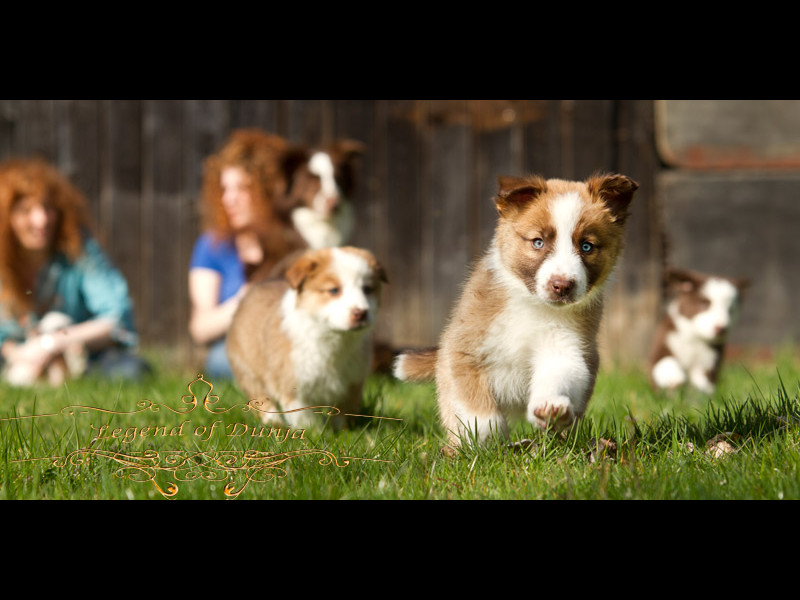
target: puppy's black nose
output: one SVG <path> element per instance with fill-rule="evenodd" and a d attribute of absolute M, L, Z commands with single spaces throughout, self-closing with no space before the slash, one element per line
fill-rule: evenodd
<path fill-rule="evenodd" d="M 555 277 L 550 280 L 550 284 L 553 291 L 556 295 L 563 298 L 569 296 L 572 291 L 574 283 L 573 281 L 565 278 L 559 277 Z"/>

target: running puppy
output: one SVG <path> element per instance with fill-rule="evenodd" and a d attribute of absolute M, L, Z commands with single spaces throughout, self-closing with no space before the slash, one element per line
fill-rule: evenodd
<path fill-rule="evenodd" d="M 417 381 L 436 378 L 440 417 L 454 448 L 465 439 L 485 440 L 493 433 L 507 436 L 507 416 L 522 412 L 528 421 L 540 427 L 565 427 L 583 414 L 594 387 L 598 363 L 596 339 L 603 308 L 603 289 L 622 251 L 625 220 L 637 183 L 624 175 L 596 175 L 583 182 L 527 177 L 500 177 L 495 202 L 499 217 L 492 244 L 471 274 L 436 350 L 403 353 L 395 361 L 395 374 L 400 380 Z"/>
<path fill-rule="evenodd" d="M 713 394 L 722 362 L 727 335 L 737 316 L 742 294 L 748 285 L 748 280 L 715 276 L 688 270 L 668 269 L 665 277 L 668 300 L 666 313 L 657 330 L 650 360 L 650 377 L 652 385 L 658 389 L 674 389 L 689 383 L 697 389 L 707 394 Z"/>
<path fill-rule="evenodd" d="M 308 250 L 288 268 L 284 278 L 254 283 L 240 303 L 227 336 L 227 352 L 237 384 L 250 399 L 265 400 L 260 408 L 264 422 L 276 422 L 283 418 L 291 427 L 307 427 L 322 422 L 309 407 L 334 406 L 342 413 L 357 413 L 361 406 L 363 384 L 371 365 L 370 329 L 374 322 L 378 308 L 381 283 L 387 281 L 384 270 L 370 252 L 352 247 Z M 344 415 L 333 416 L 335 428 L 344 425 Z"/>

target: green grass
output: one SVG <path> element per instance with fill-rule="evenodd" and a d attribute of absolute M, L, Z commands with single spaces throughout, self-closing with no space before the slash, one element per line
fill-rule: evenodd
<path fill-rule="evenodd" d="M 403 499 L 800 499 L 800 365 L 788 351 L 770 365 L 727 363 L 717 394 L 712 399 L 688 390 L 670 395 L 653 393 L 642 371 L 619 369 L 601 371 L 588 412 L 575 428 L 563 435 L 540 431 L 521 421 L 512 425 L 511 440 L 529 439 L 533 444 L 525 451 L 512 451 L 502 442 L 462 450 L 450 459 L 442 455 L 443 433 L 437 421 L 434 385 L 403 384 L 384 376 L 371 376 L 366 386 L 364 413 L 348 431 L 294 430 L 297 440 L 226 435 L 260 426 L 256 415 L 241 408 L 246 400 L 230 382 L 215 382 L 212 391 L 201 381 L 191 387 L 198 404 L 191 410 L 190 375 L 166 372 L 140 383 L 115 383 L 86 379 L 53 390 L 42 386 L 29 391 L 0 386 L 0 499 L 164 499 L 174 491 L 173 499 Z M 723 439 L 732 451 L 716 457 L 707 444 Z M 107 438 L 92 440 L 102 431 Z"/>

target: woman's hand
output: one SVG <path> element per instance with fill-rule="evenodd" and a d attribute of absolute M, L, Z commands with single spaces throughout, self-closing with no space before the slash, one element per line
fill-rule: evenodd
<path fill-rule="evenodd" d="M 61 351 L 57 348 L 56 337 L 52 334 L 42 334 L 31 337 L 23 343 L 19 344 L 12 350 L 11 357 L 11 362 L 24 362 L 44 366 Z"/>

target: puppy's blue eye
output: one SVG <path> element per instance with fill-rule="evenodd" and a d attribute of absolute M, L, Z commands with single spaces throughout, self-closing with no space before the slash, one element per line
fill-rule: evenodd
<path fill-rule="evenodd" d="M 545 245 L 543 240 L 541 238 L 537 238 L 533 240 L 532 239 L 532 244 L 533 248 L 538 249 L 542 249 Z"/>
<path fill-rule="evenodd" d="M 581 245 L 581 251 L 585 253 L 589 253 L 594 249 L 594 245 L 592 243 L 584 241 Z"/>
<path fill-rule="evenodd" d="M 335 287 L 334 287 L 327 289 L 328 294 L 332 296 L 338 296 L 340 292 L 340 289 Z"/>

